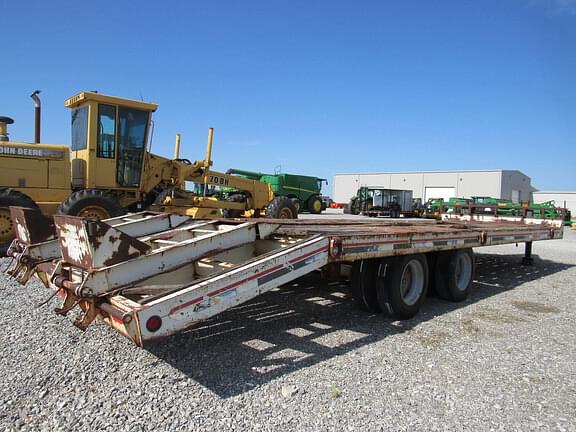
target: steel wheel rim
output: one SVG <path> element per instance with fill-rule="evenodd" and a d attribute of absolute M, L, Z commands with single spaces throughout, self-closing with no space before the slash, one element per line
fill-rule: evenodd
<path fill-rule="evenodd" d="M 420 261 L 416 260 L 411 260 L 406 265 L 403 270 L 400 280 L 400 289 L 402 298 L 405 304 L 411 306 L 417 303 L 421 296 L 424 288 L 424 268 Z"/>
<path fill-rule="evenodd" d="M 98 220 L 106 219 L 111 217 L 107 210 L 99 206 L 87 206 L 78 213 L 78 217 L 100 219 Z"/>
<path fill-rule="evenodd" d="M 472 276 L 472 261 L 471 257 L 467 254 L 459 254 L 456 260 L 455 270 L 456 288 L 460 291 L 464 291 L 468 287 L 470 280 Z"/>
<path fill-rule="evenodd" d="M 313 203 L 313 207 L 314 211 L 318 212 L 321 211 L 322 207 L 322 205 L 321 201 L 317 200 L 316 199 Z"/>
<path fill-rule="evenodd" d="M 0 242 L 4 242 L 10 240 L 13 234 L 13 223 L 11 219 L 9 209 L 3 207 L 0 211 Z"/>

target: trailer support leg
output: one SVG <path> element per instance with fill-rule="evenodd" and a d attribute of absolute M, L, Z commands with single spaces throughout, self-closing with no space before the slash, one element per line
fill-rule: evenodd
<path fill-rule="evenodd" d="M 532 250 L 532 241 L 530 241 L 525 243 L 525 254 L 522 260 L 522 265 L 533 265 Z"/>

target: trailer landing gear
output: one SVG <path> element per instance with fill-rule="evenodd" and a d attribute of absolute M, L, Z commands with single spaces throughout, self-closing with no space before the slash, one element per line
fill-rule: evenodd
<path fill-rule="evenodd" d="M 525 243 L 525 254 L 522 260 L 521 264 L 523 265 L 530 266 L 534 264 L 534 261 L 532 257 L 532 241 L 529 241 Z"/>

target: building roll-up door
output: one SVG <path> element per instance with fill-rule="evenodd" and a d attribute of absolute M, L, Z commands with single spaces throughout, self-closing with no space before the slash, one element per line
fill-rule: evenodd
<path fill-rule="evenodd" d="M 425 201 L 434 198 L 436 199 L 441 198 L 448 201 L 451 197 L 455 197 L 455 187 L 430 187 L 426 186 L 425 189 Z"/>

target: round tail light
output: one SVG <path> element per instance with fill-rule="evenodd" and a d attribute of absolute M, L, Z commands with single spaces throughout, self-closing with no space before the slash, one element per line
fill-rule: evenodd
<path fill-rule="evenodd" d="M 146 327 L 149 332 L 155 332 L 159 330 L 162 324 L 162 321 L 161 317 L 157 316 L 151 316 L 146 322 Z"/>

